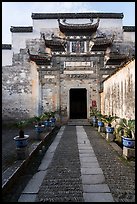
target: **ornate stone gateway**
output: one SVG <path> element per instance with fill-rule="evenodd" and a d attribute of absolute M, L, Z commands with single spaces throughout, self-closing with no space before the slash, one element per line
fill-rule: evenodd
<path fill-rule="evenodd" d="M 85 88 L 81 88 L 77 89 L 76 88 L 72 88 L 71 90 L 70 88 L 70 119 L 86 119 L 87 117 L 87 90 Z"/>
<path fill-rule="evenodd" d="M 3 75 L 2 84 L 3 89 L 2 94 L 2 100 L 3 108 L 2 117 L 6 119 L 15 119 L 32 117 L 49 111 L 56 111 L 63 123 L 69 119 L 86 119 L 90 118 L 90 111 L 91 107 L 96 107 L 100 111 L 102 103 L 103 109 L 107 109 L 111 105 L 109 101 L 113 101 L 113 107 L 115 107 L 115 102 L 112 98 L 114 94 L 110 96 L 109 92 L 104 98 L 103 91 L 104 79 L 112 74 L 124 64 L 134 57 L 135 51 L 134 34 L 135 30 L 134 26 L 122 26 L 123 13 L 41 13 L 33 13 L 32 16 L 34 27 L 30 26 L 25 27 L 19 26 L 12 26 L 10 30 L 13 37 L 13 45 L 3 45 L 3 52 L 4 66 L 2 71 Z M 123 88 L 117 89 L 117 94 Z M 12 59 L 9 60 L 9 52 Z M 122 81 L 122 87 L 124 86 Z"/>

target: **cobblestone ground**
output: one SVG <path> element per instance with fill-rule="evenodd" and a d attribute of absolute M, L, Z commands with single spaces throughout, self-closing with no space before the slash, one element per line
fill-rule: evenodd
<path fill-rule="evenodd" d="M 106 141 L 96 130 L 89 126 L 85 126 L 84 128 L 86 132 L 94 150 L 96 156 L 98 160 L 99 164 L 102 169 L 108 185 L 115 200 L 115 202 L 135 202 L 135 167 L 134 162 L 131 161 L 129 162 L 124 159 L 120 156 L 118 154 Z"/>
<path fill-rule="evenodd" d="M 82 182 L 80 176 L 80 165 L 78 149 L 77 143 L 76 132 L 76 127 L 74 126 L 66 126 L 65 131 L 58 145 L 54 155 L 51 163 L 49 167 L 46 175 L 38 194 L 38 198 L 40 202 L 83 202 L 82 186 Z"/>
<path fill-rule="evenodd" d="M 49 170 L 44 180 L 39 193 L 39 198 L 40 202 L 56 201 L 73 202 L 83 202 L 82 191 L 82 187 L 80 177 L 80 163 L 79 159 L 77 143 L 75 131 L 76 131 L 75 126 L 69 126 L 66 130 L 66 135 L 63 135 L 57 148 L 52 161 Z M 83 126 L 87 134 L 95 153 L 98 160 L 99 164 L 102 169 L 108 185 L 115 200 L 115 202 L 135 202 L 135 162 L 130 161 L 130 162 L 127 161 L 120 156 L 118 154 L 108 142 L 98 133 L 96 129 L 90 126 Z M 16 149 L 13 137 L 17 135 L 18 133 L 17 129 L 4 127 L 2 130 L 2 171 L 9 167 L 16 159 Z M 15 195 L 9 195 L 7 202 L 16 202 L 22 189 L 23 189 L 25 184 L 22 183 L 21 185 L 17 186 L 13 193 Z M 34 134 L 35 134 L 33 127 L 29 127 L 31 128 L 26 129 L 26 134 L 30 134 L 30 142 L 36 139 Z M 35 167 L 33 167 L 31 172 L 30 168 L 27 175 L 21 180 L 26 183 L 30 178 L 34 172 Z M 37 161 L 33 165 L 37 166 L 37 162 L 41 160 L 37 158 Z"/>

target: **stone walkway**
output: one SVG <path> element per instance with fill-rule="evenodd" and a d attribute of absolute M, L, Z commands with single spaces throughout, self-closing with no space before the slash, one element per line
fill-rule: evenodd
<path fill-rule="evenodd" d="M 25 188 L 22 193 L 18 201 L 19 202 L 135 202 L 135 167 L 133 162 L 129 162 L 122 158 L 104 138 L 97 132 L 96 128 L 89 126 L 70 126 L 62 126 L 55 139 L 47 151 L 36 173 Z"/>

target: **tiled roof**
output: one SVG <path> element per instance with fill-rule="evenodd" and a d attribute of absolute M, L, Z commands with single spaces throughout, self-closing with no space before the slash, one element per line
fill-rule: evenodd
<path fill-rule="evenodd" d="M 113 40 L 113 38 L 107 39 L 109 38 L 98 37 L 92 40 L 93 41 L 95 46 L 98 45 L 96 46 L 101 45 L 108 45 L 112 44 Z"/>
<path fill-rule="evenodd" d="M 11 44 L 2 44 L 2 49 L 11 50 L 11 46 L 12 48 Z"/>
<path fill-rule="evenodd" d="M 46 55 L 43 56 L 38 54 L 31 54 L 28 48 L 29 59 L 30 61 L 34 61 L 37 65 L 45 65 L 43 64 L 49 65 L 51 61 L 51 57 L 50 57 Z"/>
<path fill-rule="evenodd" d="M 117 53 L 113 52 L 112 52 L 110 53 L 109 53 L 108 57 L 109 55 L 109 57 L 106 63 L 106 65 L 113 65 L 120 64 L 125 61 L 127 61 L 128 57 L 129 59 L 128 55 L 124 54 Z"/>
<path fill-rule="evenodd" d="M 66 41 L 58 37 L 54 37 L 54 34 L 52 34 L 52 39 L 46 39 L 44 34 L 43 33 L 43 38 L 45 42 L 46 47 L 51 48 L 53 52 L 54 51 L 65 51 L 65 47 Z"/>
<path fill-rule="evenodd" d="M 135 26 L 123 26 L 123 31 L 126 32 L 135 32 Z"/>
<path fill-rule="evenodd" d="M 31 19 L 56 19 L 60 18 L 61 19 L 66 18 L 70 19 L 71 18 L 113 18 L 120 19 L 118 18 L 122 19 L 124 17 L 123 13 L 32 13 L 31 17 L 33 18 Z"/>
<path fill-rule="evenodd" d="M 11 26 L 10 31 L 15 33 L 16 32 L 33 32 L 33 27 L 31 26 L 26 27 L 24 26 L 25 27 L 21 26 Z"/>
<path fill-rule="evenodd" d="M 84 31 L 86 30 L 89 31 L 96 31 L 99 25 L 99 18 L 98 18 L 96 23 L 92 24 L 93 23 L 79 24 L 69 24 L 65 22 L 63 23 L 62 24 L 58 18 L 58 20 L 60 31 L 62 32 L 71 30 L 72 31 L 77 31 L 75 30 L 80 31 L 80 30 Z"/>
<path fill-rule="evenodd" d="M 46 47 L 48 47 L 52 49 L 52 51 L 65 51 L 65 45 L 63 45 L 60 41 L 56 41 L 50 40 L 45 39 L 45 43 Z"/>

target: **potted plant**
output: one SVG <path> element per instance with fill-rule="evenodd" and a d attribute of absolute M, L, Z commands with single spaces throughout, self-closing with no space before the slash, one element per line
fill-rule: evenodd
<path fill-rule="evenodd" d="M 106 134 L 106 140 L 110 142 L 114 141 L 115 137 L 114 133 L 113 135 L 114 131 L 114 127 L 112 127 L 113 120 L 114 122 L 118 117 L 117 116 L 105 115 L 102 119 L 105 124 Z"/>
<path fill-rule="evenodd" d="M 97 122 L 98 128 L 98 132 L 104 132 L 104 126 L 103 117 L 104 119 L 103 113 L 102 115 L 100 111 L 98 111 L 97 114 Z"/>
<path fill-rule="evenodd" d="M 44 120 L 44 124 L 46 128 L 47 128 L 51 127 L 50 114 L 50 112 L 44 112 L 43 116 Z"/>
<path fill-rule="evenodd" d="M 50 115 L 51 126 L 54 127 L 56 122 L 55 113 L 56 112 L 51 112 Z"/>
<path fill-rule="evenodd" d="M 103 127 L 104 126 L 103 117 L 104 119 L 103 113 L 102 115 L 100 111 L 97 112 L 98 126 Z"/>
<path fill-rule="evenodd" d="M 95 127 L 96 127 L 98 122 L 97 115 L 98 111 L 96 107 L 94 108 L 95 107 L 91 107 L 90 110 L 90 116 L 92 117 L 91 120 L 91 124 Z"/>
<path fill-rule="evenodd" d="M 103 123 L 104 122 L 106 126 L 106 133 L 113 133 L 114 131 L 114 127 L 112 127 L 113 120 L 114 122 L 118 117 L 117 116 L 105 115 L 102 119 Z"/>
<path fill-rule="evenodd" d="M 15 123 L 15 128 L 16 126 L 19 130 L 19 134 L 18 135 L 14 137 L 15 143 L 16 141 L 16 147 L 19 148 L 26 147 L 28 143 L 28 141 L 29 135 L 24 134 L 24 128 L 28 125 L 29 121 L 27 120 L 22 120 L 20 121 Z"/>
<path fill-rule="evenodd" d="M 42 121 L 43 115 L 39 115 L 41 116 L 34 116 L 34 122 L 36 123 L 35 126 L 35 130 L 37 134 L 37 136 L 41 135 L 39 134 L 43 132 L 45 126 L 42 124 Z"/>
<path fill-rule="evenodd" d="M 122 141 L 123 146 L 130 148 L 134 148 L 135 146 L 135 120 L 131 120 L 123 118 L 122 118 L 119 123 L 118 123 L 116 127 L 117 127 L 117 131 L 120 135 L 121 133 Z"/>

